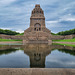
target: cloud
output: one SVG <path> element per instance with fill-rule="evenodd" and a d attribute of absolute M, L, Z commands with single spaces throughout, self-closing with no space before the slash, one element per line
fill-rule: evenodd
<path fill-rule="evenodd" d="M 60 21 L 75 21 L 75 18 L 63 18 L 65 19 L 61 19 Z"/>
<path fill-rule="evenodd" d="M 1 29 L 7 30 L 5 29 L 11 30 L 11 28 L 0 28 Z"/>
<path fill-rule="evenodd" d="M 23 33 L 25 31 L 21 30 L 17 30 L 16 32 Z"/>
<path fill-rule="evenodd" d="M 33 0 L 35 1 L 31 0 L 26 1 L 28 0 L 0 0 L 0 28 L 10 28 L 16 31 L 21 31 L 19 30 L 23 31 L 28 28 L 30 24 L 30 20 L 31 12 L 35 6 L 35 4 L 40 4 L 42 9 L 43 9 L 45 14 L 46 20 L 46 27 L 48 28 L 53 32 L 58 32 L 64 30 L 75 28 L 75 23 L 74 25 L 75 18 L 75 14 L 73 13 L 75 13 L 74 9 L 75 11 L 74 5 L 75 7 L 75 1 L 69 0 L 65 0 L 67 1 L 63 0 L 64 1 L 57 0 L 43 0 L 45 1 L 41 0 Z"/>
<path fill-rule="evenodd" d="M 0 8 L 2 6 L 6 6 L 16 1 L 17 0 L 0 0 Z"/>
<path fill-rule="evenodd" d="M 53 23 L 52 24 L 54 23 L 58 23 L 58 21 L 46 21 L 46 23 L 51 23 L 49 24 Z"/>

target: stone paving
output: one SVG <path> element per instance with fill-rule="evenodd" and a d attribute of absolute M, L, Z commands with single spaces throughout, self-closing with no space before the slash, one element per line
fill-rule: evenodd
<path fill-rule="evenodd" d="M 75 69 L 63 69 L 49 68 L 45 69 L 47 68 L 39 68 L 41 69 L 37 68 L 36 69 L 34 68 L 30 68 L 32 69 L 28 68 L 10 68 L 12 69 L 8 68 L 0 68 L 0 75 L 75 75 Z"/>
<path fill-rule="evenodd" d="M 0 44 L 12 44 L 19 43 L 23 43 L 20 41 L 12 41 L 6 42 L 8 41 L 4 42 L 0 42 Z"/>
<path fill-rule="evenodd" d="M 54 43 L 65 44 L 70 44 L 75 45 L 75 42 L 52 42 Z"/>

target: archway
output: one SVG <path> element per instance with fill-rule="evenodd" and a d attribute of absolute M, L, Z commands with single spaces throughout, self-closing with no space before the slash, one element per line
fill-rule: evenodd
<path fill-rule="evenodd" d="M 41 31 L 41 25 L 38 23 L 37 22 L 34 26 L 34 31 Z"/>

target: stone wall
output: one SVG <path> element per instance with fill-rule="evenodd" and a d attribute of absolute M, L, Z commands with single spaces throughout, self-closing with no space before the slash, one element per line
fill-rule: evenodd
<path fill-rule="evenodd" d="M 54 40 L 64 39 L 65 37 L 64 36 L 56 35 L 52 35 L 51 39 Z"/>
<path fill-rule="evenodd" d="M 52 39 L 50 40 L 54 40 L 65 39 L 70 39 L 75 38 L 75 35 L 69 35 L 63 36 L 57 35 L 53 35 L 49 37 Z M 6 35 L 0 34 L 0 38 L 5 39 L 16 39 L 21 40 L 25 38 L 24 36 L 18 36 Z"/>
<path fill-rule="evenodd" d="M 54 40 L 65 39 L 70 39 L 75 38 L 75 35 L 67 35 L 63 36 L 59 35 L 52 35 L 51 39 Z"/>
<path fill-rule="evenodd" d="M 66 39 L 71 39 L 75 36 L 71 35 L 67 35 L 63 38 Z"/>
<path fill-rule="evenodd" d="M 0 34 L 0 38 L 5 39 L 15 39 L 22 40 L 24 36 L 18 36 L 6 35 Z"/>
<path fill-rule="evenodd" d="M 71 35 L 73 36 L 74 39 L 75 37 L 75 35 Z"/>

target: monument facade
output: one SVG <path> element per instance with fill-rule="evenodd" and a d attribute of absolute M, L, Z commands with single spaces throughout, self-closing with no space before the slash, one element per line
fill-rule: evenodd
<path fill-rule="evenodd" d="M 40 6 L 41 5 L 35 5 L 35 7 L 32 11 L 30 19 L 30 27 L 24 31 L 24 36 L 23 43 L 52 43 L 51 38 L 51 31 L 50 30 L 46 28 L 45 23 L 45 19 L 44 12 Z"/>

